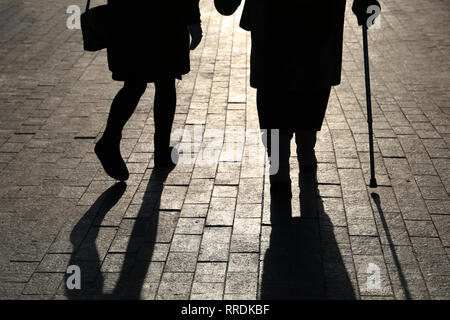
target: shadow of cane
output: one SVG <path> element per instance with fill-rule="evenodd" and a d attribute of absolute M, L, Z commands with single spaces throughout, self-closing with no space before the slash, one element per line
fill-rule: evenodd
<path fill-rule="evenodd" d="M 403 272 L 395 246 L 383 211 L 382 209 L 381 200 L 380 196 L 376 193 L 371 193 L 371 196 L 377 208 L 378 213 L 380 217 L 384 232 L 389 245 L 390 250 L 392 255 L 393 261 L 397 271 L 399 280 L 401 284 L 404 294 L 405 300 L 411 300 L 411 295 L 409 290 L 407 281 Z"/>

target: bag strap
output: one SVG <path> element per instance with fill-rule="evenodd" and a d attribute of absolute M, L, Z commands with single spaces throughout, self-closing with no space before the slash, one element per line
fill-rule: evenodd
<path fill-rule="evenodd" d="M 90 8 L 90 4 L 91 0 L 87 0 L 87 3 L 85 11 L 86 13 Z"/>

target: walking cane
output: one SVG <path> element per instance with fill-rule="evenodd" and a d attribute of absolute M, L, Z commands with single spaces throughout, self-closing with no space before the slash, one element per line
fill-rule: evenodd
<path fill-rule="evenodd" d="M 370 188 L 377 188 L 377 183 L 375 175 L 375 166 L 374 153 L 373 138 L 372 115 L 371 93 L 370 82 L 369 59 L 368 47 L 367 30 L 368 28 L 366 24 L 363 24 L 362 28 L 363 32 L 364 61 L 365 69 L 365 78 L 366 92 L 367 114 L 367 118 L 369 131 L 370 165 L 371 174 L 370 183 Z"/>

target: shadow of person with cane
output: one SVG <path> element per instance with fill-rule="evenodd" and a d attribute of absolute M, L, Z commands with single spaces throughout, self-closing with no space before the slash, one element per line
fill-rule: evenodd
<path fill-rule="evenodd" d="M 324 208 L 317 187 L 316 171 L 299 173 L 301 218 L 295 218 L 288 224 L 273 224 L 270 239 L 270 243 L 264 257 L 262 272 L 261 293 L 261 299 L 265 300 L 332 299 L 355 299 L 355 293 L 333 232 L 333 226 Z M 277 215 L 281 212 L 271 212 L 271 214 Z"/>

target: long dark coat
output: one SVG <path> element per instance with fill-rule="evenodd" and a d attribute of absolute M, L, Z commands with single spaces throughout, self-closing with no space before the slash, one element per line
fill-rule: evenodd
<path fill-rule="evenodd" d="M 281 86 L 285 89 L 298 90 L 306 88 L 324 88 L 340 84 L 341 76 L 342 50 L 344 19 L 346 0 L 246 0 L 240 25 L 244 29 L 252 32 L 251 70 L 251 85 L 256 88 L 265 87 Z"/>
<path fill-rule="evenodd" d="M 190 71 L 189 47 L 190 43 L 190 38 L 187 25 L 200 23 L 199 0 L 108 0 L 111 14 L 111 20 L 109 42 L 107 50 L 109 68 L 113 74 L 113 79 L 118 81 L 133 80 L 140 80 L 148 82 L 153 82 L 159 78 L 170 76 L 179 78 Z"/>

